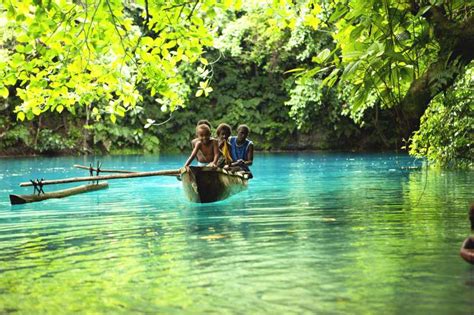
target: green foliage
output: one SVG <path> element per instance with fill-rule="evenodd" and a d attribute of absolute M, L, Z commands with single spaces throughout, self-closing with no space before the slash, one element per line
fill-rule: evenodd
<path fill-rule="evenodd" d="M 37 143 L 35 149 L 41 153 L 49 154 L 67 150 L 71 150 L 75 148 L 75 143 L 73 138 L 66 138 L 65 140 L 63 136 L 48 129 L 41 129 L 37 137 Z"/>
<path fill-rule="evenodd" d="M 190 150 L 190 140 L 194 137 L 196 122 L 201 119 L 209 119 L 215 129 L 219 123 L 225 122 L 231 125 L 235 134 L 238 124 L 247 123 L 251 128 L 251 138 L 256 142 L 259 149 L 282 148 L 291 140 L 290 136 L 295 129 L 295 125 L 288 115 L 288 111 L 281 108 L 286 97 L 281 78 L 275 77 L 261 76 L 257 74 L 262 69 L 253 64 L 243 67 L 238 66 L 242 61 L 238 58 L 222 57 L 219 63 L 214 66 L 213 73 L 213 84 L 214 90 L 207 99 L 191 97 L 186 109 L 173 112 L 171 120 L 163 125 L 150 127 L 150 130 L 158 136 L 163 147 L 167 150 L 171 149 Z M 163 113 L 152 117 L 159 123 L 165 121 L 170 117 Z M 188 82 L 196 82 L 195 74 L 188 70 Z M 210 53 L 207 59 L 215 61 L 216 56 Z"/>
<path fill-rule="evenodd" d="M 316 17 L 322 21 L 318 25 L 319 31 L 330 33 L 336 45 L 320 52 L 312 58 L 316 65 L 298 65 L 293 71 L 298 78 L 296 88 L 290 91 L 291 99 L 286 104 L 292 107 L 291 115 L 297 119 L 299 126 L 315 114 L 313 110 L 319 106 L 321 97 L 313 89 L 321 90 L 321 86 L 336 87 L 342 104 L 341 112 L 349 116 L 362 127 L 372 126 L 385 145 L 392 143 L 390 130 L 398 129 L 399 137 L 415 125 L 431 98 L 451 85 L 455 77 L 464 71 L 464 66 L 472 54 L 463 51 L 456 42 L 456 38 L 467 35 L 467 29 L 472 28 L 472 3 L 461 1 L 402 2 L 389 0 L 379 1 L 351 0 L 327 1 L 305 1 L 308 5 L 320 4 L 324 10 Z M 419 155 L 426 154 L 432 160 L 442 165 L 459 164 L 459 154 L 467 156 L 461 148 L 470 142 L 463 135 L 466 122 L 459 115 L 462 110 L 446 105 L 444 110 L 440 109 L 438 99 L 422 122 L 421 128 L 415 136 L 417 148 L 410 151 Z M 380 111 L 384 110 L 393 114 L 394 120 L 391 127 L 380 121 Z M 446 117 L 453 117 L 448 121 L 461 129 L 456 133 L 447 130 Z M 430 137 L 439 138 L 438 147 L 430 145 L 425 140 Z M 314 16 L 309 10 L 300 10 L 300 17 Z M 311 95 L 309 103 L 304 102 L 305 96 Z M 469 87 L 463 87 L 464 91 L 469 91 Z M 433 111 L 444 113 L 435 115 Z M 440 137 L 443 133 L 450 136 Z M 307 81 L 315 77 L 315 81 Z"/>
<path fill-rule="evenodd" d="M 92 133 L 93 141 L 92 145 L 93 149 L 99 149 L 106 153 L 118 149 L 129 148 L 127 147 L 136 148 L 142 147 L 142 143 L 144 139 L 143 129 L 124 126 L 117 124 L 113 124 L 106 122 L 108 123 L 96 123 L 89 127 L 89 129 Z M 149 143 L 147 147 L 150 149 Z M 149 139 L 147 139 L 148 143 Z"/>
<path fill-rule="evenodd" d="M 440 34 L 441 24 L 451 25 L 468 21 L 473 6 L 461 1 L 411 2 L 404 2 L 388 0 L 380 1 L 350 0 L 328 1 L 316 1 L 325 9 L 321 14 L 329 16 L 318 26 L 321 30 L 332 34 L 336 47 L 327 55 L 313 58 L 317 65 L 309 68 L 302 74 L 307 77 L 323 72 L 325 79 L 322 84 L 331 87 L 336 83 L 344 90 L 344 99 L 347 104 L 346 111 L 356 120 L 361 118 L 365 110 L 372 108 L 377 100 L 382 109 L 397 107 L 403 102 L 413 82 L 422 76 L 441 56 L 446 59 L 445 70 L 436 69 L 439 73 L 424 88 L 434 95 L 445 88 L 460 70 L 455 60 L 450 60 L 451 51 L 441 51 Z M 409 106 L 423 106 L 422 103 Z M 304 16 L 308 12 L 301 11 Z"/>
<path fill-rule="evenodd" d="M 3 126 L 0 130 L 0 150 L 6 150 L 10 148 L 18 147 L 22 147 L 30 144 L 30 138 L 31 140 L 29 129 L 24 125 L 16 125 L 9 128 L 9 123 L 7 122 L 8 118 L 0 117 L 0 125 Z"/>
<path fill-rule="evenodd" d="M 278 21 L 272 18 L 274 13 L 271 10 L 259 7 L 250 9 L 239 17 L 234 17 L 229 21 L 225 21 L 220 35 L 216 41 L 215 47 L 230 57 L 237 58 L 244 64 L 253 64 L 264 69 L 266 72 L 274 72 L 280 60 L 285 58 L 287 53 L 282 47 L 284 44 L 288 35 L 286 31 L 275 31 Z"/>
<path fill-rule="evenodd" d="M 184 104 L 184 95 L 180 93 L 183 81 L 177 68 L 181 62 L 195 63 L 203 52 L 203 47 L 212 45 L 212 38 L 204 24 L 203 17 L 212 18 L 218 8 L 226 8 L 231 4 L 219 4 L 214 0 L 200 1 L 198 7 L 194 2 L 172 1 L 153 1 L 146 9 L 137 5 L 108 0 L 103 1 L 89 0 L 79 2 L 67 0 L 60 3 L 52 1 L 45 3 L 32 0 L 18 2 L 2 1 L 0 5 L 0 57 L 0 72 L 2 79 L 0 87 L 0 97 L 18 96 L 23 102 L 15 109 L 18 120 L 31 119 L 48 111 L 61 113 L 64 109 L 74 114 L 81 107 L 95 103 L 99 108 L 100 115 L 108 115 L 113 123 L 143 99 L 137 89 L 138 84 L 145 84 L 150 94 L 161 101 L 164 107 L 171 110 Z M 15 87 L 16 95 L 9 95 L 7 87 Z"/>
<path fill-rule="evenodd" d="M 420 34 L 426 32 L 428 26 L 423 19 L 411 16 L 410 7 L 397 1 L 370 1 L 353 0 L 349 1 L 337 1 L 329 6 L 331 14 L 329 18 L 330 24 L 324 25 L 332 34 L 337 44 L 334 57 L 322 59 L 317 57 L 315 61 L 328 69 L 327 73 L 331 78 L 322 83 L 331 87 L 339 76 L 339 84 L 347 91 L 346 98 L 354 117 L 360 116 L 360 112 L 370 107 L 374 102 L 374 97 L 380 100 L 382 108 L 389 108 L 399 103 L 407 90 L 412 80 L 425 64 L 419 57 L 432 58 L 437 48 L 418 41 Z M 337 70 L 329 73 L 332 68 Z"/>
<path fill-rule="evenodd" d="M 304 131 L 308 131 L 317 117 L 320 109 L 323 105 L 322 100 L 321 80 L 310 78 L 308 79 L 303 79 L 297 80 L 296 87 L 289 92 L 291 98 L 284 104 L 291 107 L 289 114 L 297 123 L 298 128 Z M 325 117 L 319 117 L 325 119 Z"/>
<path fill-rule="evenodd" d="M 143 136 L 142 143 L 142 144 L 144 152 L 149 153 L 158 153 L 160 148 L 160 141 L 158 137 L 153 135 L 146 134 Z"/>
<path fill-rule="evenodd" d="M 243 122 L 251 126 L 251 137 L 259 149 L 315 148 L 305 139 L 317 139 L 317 148 L 398 148 L 399 128 L 405 117 L 399 107 L 415 82 L 438 62 L 437 72 L 420 89 L 434 95 L 449 86 L 465 65 L 460 57 L 450 57 L 452 53 L 439 39 L 439 24 L 433 23 L 433 13 L 439 13 L 454 23 L 464 23 L 471 15 L 472 5 L 461 0 L 412 2 L 363 0 L 248 1 L 220 1 L 214 0 L 190 1 L 174 0 L 131 3 L 106 0 L 47 2 L 28 0 L 20 2 L 0 1 L 0 100 L 9 111 L 0 122 L 0 150 L 21 146 L 34 148 L 39 152 L 148 152 L 189 150 L 196 122 L 201 119 L 209 119 L 215 127 L 222 122 L 230 123 L 234 129 Z M 468 164 L 466 158 L 472 151 L 469 138 L 472 112 L 468 105 L 469 86 L 465 78 L 449 93 L 434 100 L 422 120 L 420 130 L 412 137 L 411 154 L 424 155 L 441 165 Z"/>
<path fill-rule="evenodd" d="M 474 67 L 471 66 L 470 70 L 457 82 L 453 89 L 449 90 L 445 95 L 440 95 L 434 99 L 425 113 L 422 118 L 420 128 L 412 137 L 410 147 L 410 153 L 419 157 L 427 157 L 429 162 L 435 165 L 445 167 L 474 167 L 474 149 L 473 145 L 474 141 L 474 113 L 472 89 L 474 85 Z"/>

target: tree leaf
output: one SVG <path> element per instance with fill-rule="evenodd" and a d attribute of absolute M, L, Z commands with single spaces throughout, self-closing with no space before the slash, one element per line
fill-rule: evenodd
<path fill-rule="evenodd" d="M 21 111 L 17 113 L 17 119 L 21 121 L 24 121 L 25 119 L 25 113 Z"/>
<path fill-rule="evenodd" d="M 9 94 L 9 90 L 5 87 L 3 85 L 0 89 L 0 96 L 6 99 L 7 97 L 8 99 Z"/>
<path fill-rule="evenodd" d="M 419 9 L 415 17 L 417 18 L 424 15 L 427 11 L 431 9 L 432 6 L 430 5 L 426 6 L 425 6 Z"/>
<path fill-rule="evenodd" d="M 201 89 L 205 89 L 208 85 L 208 81 L 206 80 L 207 81 L 203 81 L 199 83 L 199 85 Z"/>
<path fill-rule="evenodd" d="M 39 116 L 42 112 L 41 108 L 40 108 L 36 106 L 34 108 L 33 106 L 32 112 L 34 115 Z"/>
<path fill-rule="evenodd" d="M 204 89 L 205 96 L 207 97 L 209 93 L 213 91 L 213 88 L 212 87 L 208 87 Z"/>
<path fill-rule="evenodd" d="M 284 72 L 284 74 L 290 73 L 299 72 L 306 70 L 306 68 L 293 68 L 295 69 L 291 69 L 289 70 Z"/>
<path fill-rule="evenodd" d="M 331 51 L 327 48 L 319 52 L 317 56 L 312 58 L 312 61 L 315 62 L 320 63 L 324 63 L 331 54 Z"/>

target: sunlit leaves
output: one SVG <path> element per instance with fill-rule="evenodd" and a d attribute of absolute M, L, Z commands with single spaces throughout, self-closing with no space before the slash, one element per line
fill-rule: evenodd
<path fill-rule="evenodd" d="M 306 70 L 306 68 L 293 68 L 295 69 L 291 69 L 284 72 L 284 74 L 293 73 L 301 72 Z"/>
<path fill-rule="evenodd" d="M 61 113 L 64 109 L 75 113 L 75 107 L 93 103 L 104 108 L 112 121 L 124 116 L 127 110 L 133 107 L 142 99 L 136 88 L 137 84 L 144 82 L 153 95 L 158 94 L 167 99 L 167 110 L 184 105 L 185 89 L 178 87 L 183 81 L 177 68 L 180 62 L 194 62 L 200 58 L 203 52 L 203 46 L 212 44 L 212 39 L 201 17 L 214 9 L 215 1 L 204 1 L 196 6 L 192 3 L 177 1 L 156 2 L 149 6 L 149 16 L 145 16 L 145 10 L 135 5 L 126 8 L 118 1 L 87 0 L 80 3 L 64 0 L 61 4 L 51 3 L 43 6 L 29 0 L 18 3 L 5 3 L 6 11 L 2 12 L 0 18 L 6 21 L 1 27 L 2 41 L 9 40 L 15 44 L 7 49 L 8 63 L 0 66 L 8 80 L 1 81 L 6 88 L 19 83 L 17 96 L 23 101 L 16 109 L 19 118 L 32 118 L 50 109 Z M 135 25 L 134 14 L 149 19 L 146 25 Z M 2 88 L 0 95 L 7 95 Z M 209 87 L 204 93 L 209 93 Z"/>
<path fill-rule="evenodd" d="M 8 89 L 5 87 L 0 85 L 0 96 L 6 99 L 8 97 L 9 93 Z"/>
<path fill-rule="evenodd" d="M 304 24 L 309 26 L 313 28 L 314 29 L 318 29 L 320 22 L 320 18 L 317 16 L 322 12 L 322 8 L 319 4 L 315 3 L 311 4 L 312 9 L 310 10 L 308 14 L 304 14 Z"/>
<path fill-rule="evenodd" d="M 155 122 L 155 120 L 151 119 L 147 119 L 147 122 L 144 126 L 145 129 L 147 129 L 151 127 Z"/>
<path fill-rule="evenodd" d="M 331 51 L 327 48 L 326 48 L 319 52 L 317 56 L 312 58 L 312 61 L 318 63 L 323 63 L 327 60 L 331 53 Z"/>
<path fill-rule="evenodd" d="M 323 96 L 321 88 L 321 81 L 313 78 L 299 78 L 296 85 L 289 93 L 290 99 L 284 103 L 285 105 L 290 107 L 289 115 L 297 122 L 298 129 L 302 129 L 304 131 L 308 131 L 313 124 L 313 118 L 318 115 L 319 109 L 323 106 L 322 102 Z"/>
<path fill-rule="evenodd" d="M 213 88 L 208 85 L 209 83 L 209 81 L 207 80 L 203 82 L 200 82 L 199 84 L 199 88 L 196 93 L 195 96 L 198 97 L 202 96 L 203 94 L 207 97 L 213 90 Z"/>
<path fill-rule="evenodd" d="M 306 77 L 311 77 L 325 67 L 333 68 L 328 77 L 323 80 L 321 84 L 331 87 L 337 82 L 342 85 L 346 91 L 351 90 L 348 94 L 348 105 L 353 107 L 355 114 L 369 107 L 374 97 L 380 100 L 382 108 L 397 106 L 402 100 L 412 81 L 418 77 L 426 68 L 437 49 L 436 45 L 428 45 L 420 39 L 425 35 L 428 25 L 422 15 L 412 15 L 411 9 L 407 4 L 394 1 L 374 1 L 352 0 L 349 1 L 336 1 L 325 4 L 324 9 L 330 13 L 329 24 L 324 25 L 332 34 L 337 46 L 330 52 L 326 49 L 322 51 L 311 59 L 318 65 L 313 69 L 307 69 Z M 312 1 L 308 1 L 310 10 L 302 11 L 304 19 L 311 21 L 311 17 L 326 13 Z M 422 8 L 425 13 L 428 9 Z"/>
<path fill-rule="evenodd" d="M 17 115 L 17 119 L 21 121 L 24 121 L 25 119 L 25 113 L 23 112 L 19 112 Z"/>

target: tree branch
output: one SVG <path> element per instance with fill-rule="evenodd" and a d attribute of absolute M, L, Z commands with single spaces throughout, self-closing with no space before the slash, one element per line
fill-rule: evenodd
<path fill-rule="evenodd" d="M 200 1 L 201 0 L 196 0 L 196 1 L 190 13 L 188 14 L 187 19 L 188 20 L 191 18 L 194 12 L 194 11 L 199 3 Z"/>
<path fill-rule="evenodd" d="M 426 19 L 433 26 L 435 37 L 440 46 L 437 58 L 434 62 L 430 64 L 422 75 L 413 81 L 409 89 L 402 100 L 400 104 L 403 111 L 412 124 L 411 128 L 416 128 L 419 123 L 419 119 L 423 114 L 432 99 L 441 92 L 446 90 L 453 85 L 459 74 L 463 72 L 464 67 L 470 63 L 474 58 L 474 16 L 458 23 L 448 19 L 441 7 L 433 6 L 427 13 Z"/>
<path fill-rule="evenodd" d="M 150 15 L 149 12 L 149 5 L 148 0 L 145 0 L 145 8 L 146 16 L 144 24 L 145 31 L 146 30 L 148 31 Z"/>

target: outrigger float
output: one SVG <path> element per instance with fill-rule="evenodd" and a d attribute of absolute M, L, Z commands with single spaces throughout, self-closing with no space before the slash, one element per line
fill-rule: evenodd
<path fill-rule="evenodd" d="M 10 194 L 10 201 L 12 205 L 28 203 L 41 201 L 54 198 L 61 198 L 77 194 L 104 189 L 108 188 L 108 182 L 102 182 L 104 183 L 89 184 L 62 190 L 60 190 L 53 192 L 34 194 L 26 194 L 20 195 L 14 194 Z"/>
<path fill-rule="evenodd" d="M 34 193 L 29 195 L 24 194 L 20 195 L 14 194 L 10 194 L 10 201 L 12 205 L 41 201 L 53 198 L 62 198 L 77 194 L 109 188 L 107 182 L 98 183 L 104 180 L 159 176 L 175 176 L 182 181 L 184 190 L 187 197 L 190 201 L 200 203 L 207 203 L 223 200 L 247 188 L 249 177 L 249 173 L 239 172 L 235 172 L 213 167 L 196 167 L 192 166 L 174 170 L 166 170 L 145 172 L 141 172 L 121 170 L 113 170 L 101 169 L 99 163 L 96 168 L 79 165 L 74 165 L 74 167 L 89 170 L 90 176 L 50 180 L 38 179 L 27 182 L 19 183 L 21 187 L 34 186 Z M 71 188 L 45 193 L 43 187 L 47 185 L 72 183 L 88 181 L 92 183 Z M 99 175 L 101 172 L 120 173 L 122 174 L 104 175 Z"/>

